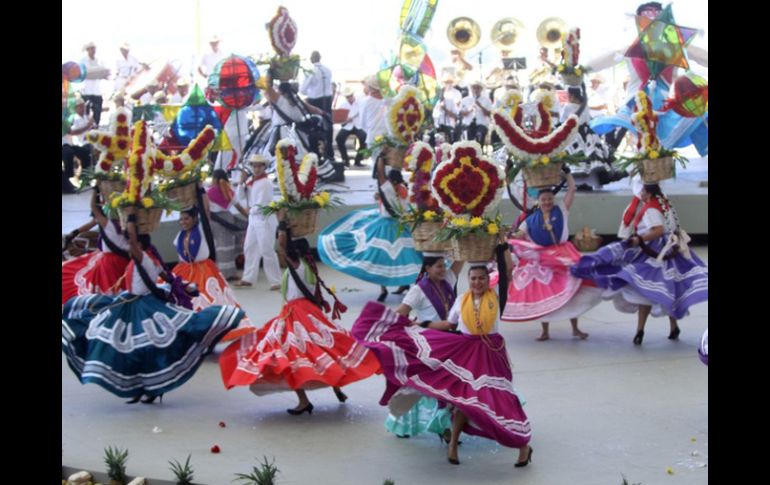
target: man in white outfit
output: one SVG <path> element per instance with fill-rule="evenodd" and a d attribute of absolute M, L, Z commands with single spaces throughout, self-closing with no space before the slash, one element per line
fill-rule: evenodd
<path fill-rule="evenodd" d="M 261 213 L 260 207 L 269 205 L 273 198 L 273 187 L 265 172 L 269 161 L 258 154 L 252 154 L 247 161 L 251 168 L 253 175 L 246 181 L 246 172 L 243 172 L 243 183 L 238 187 L 239 197 L 245 189 L 247 207 L 237 207 L 242 214 L 248 218 L 248 225 L 244 245 L 244 254 L 245 258 L 243 274 L 241 280 L 233 285 L 238 288 L 252 287 L 258 278 L 260 260 L 262 260 L 265 271 L 271 290 L 280 290 L 281 272 L 274 246 L 278 222 L 275 215 L 266 216 Z"/>

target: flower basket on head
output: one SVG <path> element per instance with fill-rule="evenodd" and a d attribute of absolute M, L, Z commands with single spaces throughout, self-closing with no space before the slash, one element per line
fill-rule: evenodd
<path fill-rule="evenodd" d="M 177 202 L 185 208 L 195 206 L 197 202 L 197 195 L 198 189 L 196 181 L 174 187 L 166 190 L 166 195 L 168 199 L 174 202 Z"/>
<path fill-rule="evenodd" d="M 289 211 L 286 215 L 287 224 L 290 226 L 292 237 L 303 237 L 314 234 L 317 230 L 319 215 L 320 217 L 320 209 L 316 208 L 311 208 L 297 212 Z"/>
<path fill-rule="evenodd" d="M 406 147 L 394 147 L 386 145 L 383 149 L 383 156 L 386 164 L 395 169 L 401 170 L 403 168 L 403 164 L 404 158 L 406 154 Z"/>
<path fill-rule="evenodd" d="M 450 240 L 438 241 L 435 239 L 441 227 L 441 222 L 421 222 L 416 225 L 412 231 L 412 237 L 414 241 L 415 247 L 418 251 L 425 252 L 438 252 L 450 250 L 452 248 L 452 244 Z"/>
<path fill-rule="evenodd" d="M 159 208 L 152 208 L 148 209 L 143 207 L 135 207 L 137 234 L 149 234 L 156 230 L 159 227 L 163 209 Z M 120 208 L 119 211 L 121 227 L 125 230 L 127 227 L 127 215 L 124 208 Z"/>
<path fill-rule="evenodd" d="M 563 37 L 562 46 L 561 61 L 557 69 L 564 84 L 571 86 L 581 86 L 583 82 L 585 70 L 578 64 L 580 48 L 579 44 L 580 38 L 580 28 L 573 28 Z"/>
<path fill-rule="evenodd" d="M 523 167 L 523 175 L 526 182 L 529 187 L 536 188 L 558 185 L 562 179 L 562 169 L 563 163 L 556 162 L 545 165 L 527 166 Z"/>
<path fill-rule="evenodd" d="M 586 225 L 581 232 L 576 234 L 573 238 L 573 243 L 580 252 L 593 252 L 597 250 L 601 244 L 602 240 L 600 236 L 596 235 L 594 230 L 588 228 Z"/>
<path fill-rule="evenodd" d="M 674 158 L 670 156 L 654 159 L 644 159 L 641 163 L 641 171 L 642 179 L 645 184 L 654 184 L 660 181 L 674 177 Z"/>
<path fill-rule="evenodd" d="M 267 215 L 285 212 L 287 223 L 291 230 L 291 237 L 302 237 L 310 235 L 316 232 L 318 226 L 319 208 L 333 208 L 339 200 L 332 200 L 328 192 L 314 193 L 317 177 L 317 156 L 312 153 L 306 154 L 300 165 L 296 161 L 297 149 L 292 140 L 282 139 L 276 146 L 276 169 L 279 187 L 282 197 L 279 201 L 273 201 L 269 205 L 260 207 L 262 214 Z"/>
<path fill-rule="evenodd" d="M 498 236 L 484 233 L 470 233 L 465 235 L 451 240 L 453 255 L 453 259 L 457 261 L 487 261 L 493 258 L 496 245 L 498 240 Z"/>
<path fill-rule="evenodd" d="M 108 200 L 112 193 L 120 193 L 124 191 L 126 187 L 126 182 L 123 180 L 112 180 L 102 179 L 97 181 L 100 193 L 101 193 L 105 200 Z"/>
<path fill-rule="evenodd" d="M 300 61 L 299 56 L 284 57 L 275 57 L 271 60 L 270 67 L 271 74 L 273 78 L 282 81 L 291 81 L 297 77 L 300 67 Z"/>
<path fill-rule="evenodd" d="M 561 72 L 560 76 L 563 83 L 569 86 L 573 86 L 574 87 L 582 85 L 584 79 L 584 75 L 582 74 L 579 75 L 574 72 Z"/>

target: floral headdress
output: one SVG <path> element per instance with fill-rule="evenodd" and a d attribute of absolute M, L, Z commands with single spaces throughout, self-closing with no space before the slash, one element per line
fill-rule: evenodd
<path fill-rule="evenodd" d="M 561 56 L 561 61 L 557 68 L 558 73 L 561 75 L 563 81 L 567 84 L 573 86 L 580 86 L 582 82 L 585 71 L 579 64 L 579 54 L 580 28 L 574 28 L 564 37 Z"/>
<path fill-rule="evenodd" d="M 431 222 L 439 216 L 438 204 L 433 196 L 431 186 L 431 176 L 436 157 L 433 149 L 426 142 L 415 142 L 410 146 L 404 159 L 407 169 L 412 172 L 409 182 L 409 209 L 403 214 L 402 222 L 413 223 L 419 223 L 424 221 Z"/>
<path fill-rule="evenodd" d="M 300 57 L 297 55 L 291 55 L 291 51 L 294 47 L 296 43 L 297 31 L 297 26 L 293 19 L 289 16 L 288 9 L 281 6 L 271 21 L 267 24 L 268 34 L 270 38 L 270 42 L 277 54 L 269 62 L 274 72 L 274 76 L 278 79 L 285 80 L 289 80 L 295 78 L 300 66 Z"/>

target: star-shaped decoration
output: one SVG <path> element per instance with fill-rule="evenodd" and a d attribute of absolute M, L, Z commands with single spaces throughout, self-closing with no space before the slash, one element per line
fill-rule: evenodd
<path fill-rule="evenodd" d="M 696 29 L 676 25 L 673 16 L 671 5 L 667 5 L 654 20 L 644 16 L 636 16 L 636 21 L 638 33 L 638 37 L 624 55 L 627 57 L 645 59 L 649 73 L 646 77 L 641 75 L 643 82 L 657 78 L 666 66 L 674 66 L 689 69 L 689 64 L 686 57 L 686 48 L 693 40 Z"/>
<path fill-rule="evenodd" d="M 97 173 L 110 171 L 115 161 L 125 161 L 128 157 L 131 141 L 129 131 L 128 117 L 129 111 L 125 108 L 119 108 L 111 122 L 109 131 L 101 131 L 93 130 L 87 133 L 86 137 L 88 141 L 96 146 L 102 152 L 95 169 Z"/>

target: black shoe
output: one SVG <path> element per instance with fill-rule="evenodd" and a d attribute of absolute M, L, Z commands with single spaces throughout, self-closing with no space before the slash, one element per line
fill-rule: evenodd
<path fill-rule="evenodd" d="M 396 435 L 397 438 L 406 439 L 410 438 L 410 435 Z"/>
<path fill-rule="evenodd" d="M 130 400 L 126 401 L 127 404 L 134 404 L 140 401 L 140 400 L 142 396 L 141 394 Z"/>
<path fill-rule="evenodd" d="M 388 293 L 386 290 L 383 290 L 377 299 L 378 302 L 383 303 L 387 297 Z"/>
<path fill-rule="evenodd" d="M 587 184 L 581 184 L 576 187 L 577 192 L 578 191 L 593 191 L 593 187 L 591 185 Z"/>
<path fill-rule="evenodd" d="M 314 406 L 310 403 L 304 407 L 300 409 L 287 409 L 287 413 L 291 415 L 300 415 L 306 412 L 310 415 L 312 415 L 312 413 Z"/>
<path fill-rule="evenodd" d="M 334 389 L 334 392 L 339 402 L 344 403 L 348 398 L 348 396 L 338 389 Z"/>
<path fill-rule="evenodd" d="M 530 445 L 529 448 L 529 453 L 527 459 L 523 461 L 515 463 L 514 467 L 524 467 L 526 466 L 532 461 L 533 449 Z"/>
<path fill-rule="evenodd" d="M 392 293 L 396 295 L 401 295 L 405 292 L 409 290 L 410 286 L 408 285 L 402 285 L 394 292 Z"/>
<path fill-rule="evenodd" d="M 679 337 L 681 331 L 679 327 L 678 326 L 675 330 L 671 331 L 670 335 L 668 337 L 669 340 L 678 340 L 678 336 Z"/>
<path fill-rule="evenodd" d="M 641 345 L 643 340 L 644 335 L 644 331 L 642 330 L 641 330 L 636 333 L 636 334 L 633 340 L 634 345 Z"/>
<path fill-rule="evenodd" d="M 142 403 L 147 404 L 152 404 L 158 398 L 160 398 L 158 402 L 162 404 L 163 394 L 159 394 L 161 395 L 156 395 L 147 397 L 147 398 L 142 400 Z"/>

